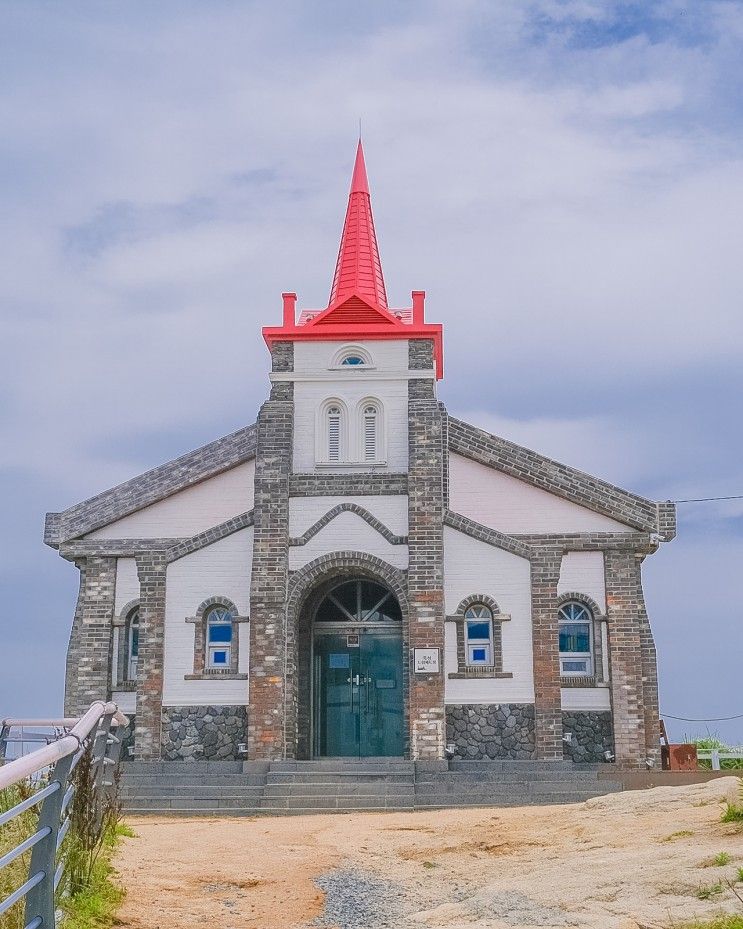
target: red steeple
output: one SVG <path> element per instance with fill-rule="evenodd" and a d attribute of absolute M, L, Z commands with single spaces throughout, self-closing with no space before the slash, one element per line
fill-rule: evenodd
<path fill-rule="evenodd" d="M 303 342 L 316 341 L 427 339 L 433 340 L 436 375 L 439 379 L 443 373 L 442 325 L 424 322 L 424 291 L 413 291 L 411 308 L 390 309 L 388 305 L 373 220 L 362 144 L 359 140 L 339 252 L 328 306 L 321 310 L 304 310 L 296 318 L 296 293 L 283 293 L 283 322 L 281 326 L 263 328 L 264 338 L 269 348 L 277 341 Z"/>
<path fill-rule="evenodd" d="M 387 299 L 374 225 L 362 143 L 359 138 L 347 209 L 329 302 L 329 307 L 352 296 L 357 296 L 372 304 L 387 309 Z"/>

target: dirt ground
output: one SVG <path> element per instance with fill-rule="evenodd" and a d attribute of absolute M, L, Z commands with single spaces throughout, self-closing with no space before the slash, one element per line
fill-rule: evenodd
<path fill-rule="evenodd" d="M 137 817 L 128 819 L 137 837 L 125 840 L 115 863 L 129 892 L 118 915 L 119 925 L 140 929 L 190 929 L 196 927 L 268 929 L 340 925 L 323 916 L 325 899 L 314 880 L 326 875 L 369 874 L 372 887 L 394 886 L 407 907 L 398 921 L 358 915 L 340 927 L 414 926 L 465 929 L 578 926 L 593 929 L 628 929 L 665 927 L 694 918 L 743 909 L 724 881 L 735 881 L 743 864 L 743 832 L 720 822 L 721 801 L 736 798 L 740 782 L 735 778 L 725 778 L 702 785 L 627 792 L 568 806 L 469 809 L 411 813 L 326 815 L 273 818 L 200 819 Z M 720 882 L 723 889 L 704 901 L 696 894 Z M 721 867 L 712 860 L 725 851 L 731 860 Z"/>

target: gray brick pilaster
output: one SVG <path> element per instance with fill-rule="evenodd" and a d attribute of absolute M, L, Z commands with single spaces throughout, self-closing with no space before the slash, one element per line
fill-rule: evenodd
<path fill-rule="evenodd" d="M 135 727 L 135 747 L 137 759 L 158 759 L 161 755 L 161 727 L 164 669 L 164 640 L 167 562 L 165 551 L 137 555 L 136 561 L 140 585 L 140 623 L 137 680 L 137 701 Z"/>
<path fill-rule="evenodd" d="M 652 758 L 658 755 L 658 728 L 657 685 L 652 637 L 647 619 L 641 583 L 641 557 L 631 550 L 616 550 L 605 552 L 605 566 L 613 719 L 615 739 L 615 753 L 617 763 L 636 767 L 644 764 L 648 754 L 648 747 L 653 746 Z"/>
<path fill-rule="evenodd" d="M 409 471 L 408 478 L 409 530 L 408 534 L 409 554 L 408 580 L 410 669 L 409 710 L 411 752 L 415 759 L 435 759 L 443 757 L 445 739 L 444 680 L 443 667 L 445 618 L 443 548 L 445 426 L 446 413 L 436 400 L 433 379 L 429 378 L 410 379 L 408 398 L 409 428 Z M 412 666 L 413 650 L 417 647 L 439 648 L 440 668 L 437 674 L 415 674 Z M 433 344 L 428 340 L 412 340 L 409 344 L 409 365 L 411 370 L 433 368 Z"/>
<path fill-rule="evenodd" d="M 110 692 L 111 645 L 116 575 L 116 558 L 99 556 L 82 559 L 76 563 L 80 571 L 80 586 L 67 655 L 65 686 L 65 714 L 74 716 L 82 714 L 94 700 L 106 700 Z"/>
<path fill-rule="evenodd" d="M 255 478 L 254 537 L 250 600 L 250 637 L 248 751 L 250 759 L 278 759 L 284 756 L 284 726 L 286 675 L 293 679 L 294 669 L 286 667 L 287 650 L 293 654 L 293 629 L 288 636 L 286 625 L 286 607 L 288 578 L 289 476 L 291 471 L 293 436 L 293 383 L 281 382 L 273 385 L 270 399 L 263 404 L 258 417 Z M 272 350 L 273 369 L 284 371 L 293 369 L 292 344 L 279 342 Z"/>
<path fill-rule="evenodd" d="M 536 755 L 538 759 L 552 761 L 562 760 L 563 756 L 559 652 L 558 603 L 557 589 L 562 557 L 561 545 L 543 545 L 536 549 L 531 563 L 532 628 L 536 738 Z"/>

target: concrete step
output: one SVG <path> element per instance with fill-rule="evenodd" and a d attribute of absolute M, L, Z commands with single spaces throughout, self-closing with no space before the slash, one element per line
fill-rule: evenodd
<path fill-rule="evenodd" d="M 248 801 L 259 800 L 263 795 L 263 789 L 259 787 L 252 787 L 240 789 L 191 786 L 187 788 L 181 787 L 170 787 L 166 788 L 148 787 L 141 790 L 131 791 L 122 791 L 120 795 L 123 803 L 129 804 L 140 799 L 177 799 L 182 798 L 207 799 L 224 799 L 228 798 L 241 799 Z"/>
<path fill-rule="evenodd" d="M 261 804 L 262 811 L 285 810 L 310 810 L 316 812 L 323 812 L 336 809 L 351 810 L 413 810 L 415 807 L 413 798 L 407 795 L 396 795 L 379 797 L 367 796 L 312 796 L 295 795 L 285 798 L 264 798 Z"/>
<path fill-rule="evenodd" d="M 243 774 L 244 761 L 153 761 L 123 760 L 121 765 L 122 775 L 137 774 L 205 774 Z"/>
<path fill-rule="evenodd" d="M 408 796 L 412 798 L 415 794 L 415 788 L 413 784 L 405 785 L 383 785 L 355 784 L 341 785 L 309 784 L 293 785 L 267 785 L 262 795 L 267 798 L 296 796 L 294 795 L 322 797 L 346 795 L 374 797 L 397 796 Z"/>
<path fill-rule="evenodd" d="M 480 771 L 491 772 L 496 770 L 517 772 L 542 771 L 556 772 L 562 770 L 570 771 L 579 768 L 583 770 L 605 768 L 607 765 L 578 765 L 568 760 L 549 761 L 533 760 L 520 760 L 500 759 L 472 760 L 455 758 L 449 761 L 449 771 L 464 771 L 475 772 Z"/>
<path fill-rule="evenodd" d="M 308 761 L 302 761 L 292 760 L 271 762 L 270 768 L 272 772 L 293 772 L 325 770 L 406 770 L 413 774 L 415 767 L 415 762 L 400 758 L 324 758 Z"/>
<path fill-rule="evenodd" d="M 536 772 L 520 774 L 509 772 L 498 772 L 474 774 L 466 772 L 419 773 L 416 778 L 416 783 L 449 783 L 463 790 L 484 783 L 495 786 L 502 784 L 523 783 L 523 782 L 538 783 L 589 784 L 597 783 L 599 779 L 597 772 L 579 772 L 561 771 L 551 775 L 546 772 Z"/>
<path fill-rule="evenodd" d="M 414 783 L 414 774 L 406 772 L 397 773 L 383 772 L 343 772 L 327 770 L 294 774 L 287 772 L 269 772 L 266 778 L 266 784 L 303 784 L 318 783 L 331 784 L 354 783 L 410 783 Z"/>
<path fill-rule="evenodd" d="M 260 808 L 260 798 L 251 801 L 244 798 L 183 797 L 163 798 L 143 798 L 137 797 L 129 804 L 123 804 L 124 811 L 129 812 L 136 810 L 156 811 L 161 810 L 206 809 L 251 809 L 256 810 Z"/>
<path fill-rule="evenodd" d="M 192 784 L 221 786 L 242 785 L 251 786 L 249 785 L 259 786 L 265 783 L 265 777 L 258 775 L 234 774 L 225 775 L 209 774 L 204 775 L 186 773 L 182 774 L 161 774 L 124 775 L 121 779 L 121 786 L 145 787 L 150 786 L 171 785 L 175 786 Z"/>

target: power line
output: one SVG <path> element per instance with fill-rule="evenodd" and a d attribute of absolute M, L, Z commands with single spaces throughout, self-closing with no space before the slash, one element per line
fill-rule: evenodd
<path fill-rule="evenodd" d="M 701 498 L 695 498 L 672 500 L 668 502 L 677 504 L 682 503 L 707 502 L 733 500 L 743 499 L 743 494 L 739 495 L 723 496 Z"/>
<path fill-rule="evenodd" d="M 661 713 L 660 715 L 664 718 L 681 721 L 702 722 L 728 721 L 743 718 L 743 714 L 739 714 L 731 716 L 714 718 L 691 718 L 674 716 L 669 714 Z"/>

